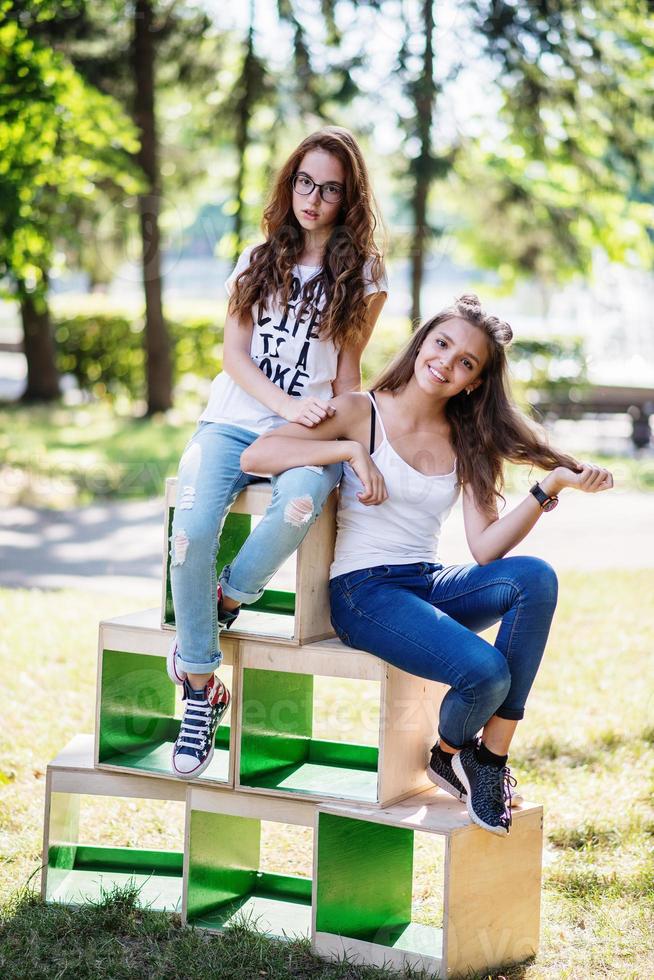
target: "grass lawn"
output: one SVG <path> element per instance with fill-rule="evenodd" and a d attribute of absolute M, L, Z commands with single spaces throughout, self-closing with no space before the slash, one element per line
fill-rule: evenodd
<path fill-rule="evenodd" d="M 545 805 L 545 835 L 542 945 L 537 960 L 493 974 L 512 980 L 614 977 L 643 980 L 654 975 L 654 808 L 654 692 L 651 681 L 651 651 L 654 645 L 654 617 L 645 613 L 654 590 L 654 570 L 627 572 L 561 572 L 559 602 L 546 655 L 510 759 L 522 794 Z M 117 896 L 98 907 L 77 911 L 43 906 L 26 892 L 17 901 L 16 894 L 40 865 L 45 765 L 76 732 L 92 731 L 98 618 L 139 609 L 139 597 L 89 595 L 82 592 L 0 591 L 3 630 L 0 639 L 3 694 L 0 764 L 0 975 L 4 979 L 30 977 L 224 977 L 246 980 L 259 978 L 367 978 L 392 976 L 372 969 L 323 964 L 312 957 L 305 943 L 281 945 L 240 928 L 213 939 L 180 927 L 178 918 L 141 910 L 129 895 Z M 123 801 L 121 813 L 101 805 L 111 843 L 127 845 L 138 839 L 163 848 L 179 836 L 182 814 L 157 806 L 142 814 Z M 273 843 L 279 870 L 296 866 L 293 846 L 279 838 Z M 482 634 L 492 641 L 495 629 Z"/>
<path fill-rule="evenodd" d="M 179 407 L 165 417 L 134 419 L 128 406 L 123 406 L 123 412 L 112 410 L 108 404 L 98 403 L 75 407 L 36 407 L 0 406 L 0 502 L 53 507 L 70 507 L 106 498 L 123 499 L 146 498 L 161 495 L 165 477 L 175 475 L 183 448 L 193 432 L 201 408 L 195 399 L 180 398 Z M 615 458 L 592 453 L 593 461 L 610 469 L 617 485 L 623 490 L 654 491 L 654 459 Z M 519 491 L 524 488 L 524 466 L 516 467 L 509 464 L 505 467 L 507 491 Z"/>
<path fill-rule="evenodd" d="M 171 418 L 140 419 L 114 411 L 104 402 L 79 407 L 13 406 L 0 409 L 0 448 L 2 480 L 0 492 L 8 501 L 30 505 L 63 507 L 89 503 L 100 498 L 131 499 L 162 495 L 165 477 L 175 475 L 180 456 L 195 427 L 194 423 L 199 411 L 187 416 L 180 412 Z"/>

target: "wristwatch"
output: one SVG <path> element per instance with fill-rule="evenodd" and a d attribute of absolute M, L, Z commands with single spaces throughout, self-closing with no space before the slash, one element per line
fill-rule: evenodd
<path fill-rule="evenodd" d="M 537 481 L 530 489 L 530 491 L 540 504 L 542 510 L 547 512 L 552 510 L 557 506 L 559 499 L 557 495 L 548 496 Z"/>

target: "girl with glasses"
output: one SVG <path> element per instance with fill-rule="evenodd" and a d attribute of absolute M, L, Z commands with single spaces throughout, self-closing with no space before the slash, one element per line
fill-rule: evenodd
<path fill-rule="evenodd" d="M 466 803 L 471 820 L 494 834 L 507 835 L 511 822 L 511 787 L 516 785 L 507 765 L 509 747 L 543 655 L 557 599 L 558 581 L 553 567 L 536 556 L 504 556 L 523 540 L 542 515 L 555 509 L 559 491 L 566 487 L 594 493 L 614 486 L 608 470 L 576 459 L 550 446 L 544 431 L 520 411 L 510 396 L 506 349 L 513 336 L 510 325 L 483 311 L 476 296 L 468 294 L 424 324 L 368 392 L 345 394 L 334 400 L 335 414 L 312 430 L 291 424 L 264 436 L 245 451 L 240 462 L 249 473 L 279 473 L 282 466 L 345 464 L 339 494 L 335 555 L 329 576 L 332 622 L 343 643 L 372 653 L 405 671 L 446 684 L 449 689 L 440 707 L 438 739 L 432 750 L 426 774 L 438 786 Z M 437 555 L 440 529 L 461 493 L 466 536 L 475 563 L 444 566 Z M 504 461 L 536 465 L 548 472 L 513 510 L 499 518 L 497 500 L 502 494 Z M 494 645 L 477 635 L 500 620 Z"/>
<path fill-rule="evenodd" d="M 218 634 L 235 620 L 240 604 L 256 602 L 276 570 L 297 549 L 342 474 L 340 461 L 321 468 L 299 466 L 273 477 L 273 499 L 265 515 L 216 583 L 216 556 L 225 516 L 240 491 L 257 479 L 241 470 L 240 454 L 260 436 L 288 422 L 308 431 L 337 412 L 333 396 L 360 389 L 360 359 L 388 293 L 383 258 L 374 239 L 378 218 L 365 162 L 354 136 L 341 127 L 326 127 L 303 140 L 279 170 L 262 220 L 263 240 L 243 251 L 225 285 L 230 299 L 224 331 L 223 371 L 213 380 L 209 400 L 179 464 L 177 499 L 171 535 L 171 581 L 177 632 L 167 657 L 170 680 L 182 686 L 185 710 L 172 758 L 172 771 L 183 779 L 197 776 L 209 766 L 213 755 L 215 731 L 229 704 L 230 693 L 214 673 L 222 661 Z"/>

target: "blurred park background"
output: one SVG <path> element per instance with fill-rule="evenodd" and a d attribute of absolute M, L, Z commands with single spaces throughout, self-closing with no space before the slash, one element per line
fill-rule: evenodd
<path fill-rule="evenodd" d="M 516 552 L 542 554 L 560 571 L 561 597 L 547 661 L 534 689 L 531 722 L 520 729 L 513 761 L 526 796 L 545 802 L 547 835 L 543 951 L 536 963 L 507 977 L 650 977 L 654 900 L 654 695 L 651 684 L 654 500 L 654 303 L 654 21 L 647 0 L 161 0 L 0 0 L 0 449 L 2 661 L 6 723 L 0 736 L 0 902 L 39 866 L 44 766 L 75 732 L 92 730 L 96 620 L 157 602 L 164 478 L 172 474 L 221 363 L 226 279 L 242 246 L 260 239 L 259 220 L 275 169 L 302 137 L 329 122 L 350 128 L 362 144 L 385 225 L 379 235 L 389 272 L 390 294 L 364 359 L 364 381 L 370 380 L 418 322 L 470 289 L 513 326 L 512 381 L 520 405 L 548 428 L 555 445 L 612 469 L 616 488 L 595 497 L 566 491 L 559 510 L 543 519 Z M 57 702 L 35 722 L 20 707 L 34 668 L 47 663 L 48 694 Z M 469 561 L 459 515 L 454 514 L 442 539 L 445 563 Z M 535 474 L 508 467 L 507 498 L 520 499 Z M 40 920 L 27 909 L 27 948 L 34 949 Z M 129 821 L 115 818 L 115 840 L 132 839 Z M 153 841 L 171 832 L 153 821 Z"/>
<path fill-rule="evenodd" d="M 0 121 L 0 382 L 3 500 L 62 506 L 105 496 L 131 497 L 157 494 L 176 461 L 221 362 L 226 278 L 243 244 L 260 239 L 259 220 L 275 168 L 303 136 L 330 121 L 353 129 L 364 149 L 387 230 L 380 229 L 390 276 L 390 296 L 365 358 L 364 377 L 369 380 L 417 322 L 469 288 L 514 326 L 512 369 L 517 397 L 569 449 L 616 459 L 630 485 L 652 486 L 650 414 L 654 411 L 654 264 L 653 23 L 646 3 L 477 0 L 256 0 L 230 5 L 211 0 L 158 2 L 3 0 L 0 39 L 2 78 Z"/>

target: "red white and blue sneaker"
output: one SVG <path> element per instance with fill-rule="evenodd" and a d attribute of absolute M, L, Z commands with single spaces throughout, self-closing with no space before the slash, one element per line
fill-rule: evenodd
<path fill-rule="evenodd" d="M 487 831 L 500 836 L 505 836 L 509 833 L 512 820 L 511 808 L 512 804 L 512 790 L 517 783 L 508 766 L 499 767 L 479 760 L 475 745 L 465 747 L 455 754 L 452 761 L 452 769 L 467 792 L 465 798 L 468 813 L 472 821 Z"/>
<path fill-rule="evenodd" d="M 214 754 L 216 730 L 230 703 L 230 695 L 226 686 L 213 674 L 203 689 L 193 691 L 188 680 L 183 681 L 185 707 L 178 737 L 173 748 L 172 759 L 172 769 L 174 774 L 182 778 L 190 779 L 199 776 L 210 764 Z"/>
<path fill-rule="evenodd" d="M 175 634 L 169 646 L 167 657 L 167 672 L 170 679 L 177 685 L 183 685 L 187 677 L 186 672 L 180 669 L 177 664 L 177 638 Z"/>
<path fill-rule="evenodd" d="M 178 667 L 177 660 L 177 638 L 175 634 L 170 644 L 167 656 L 167 673 L 172 682 L 181 686 L 187 678 L 187 673 Z M 233 610 L 226 610 L 223 606 L 223 592 L 219 583 L 217 589 L 218 629 L 229 629 L 240 612 L 240 608 Z"/>

